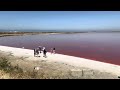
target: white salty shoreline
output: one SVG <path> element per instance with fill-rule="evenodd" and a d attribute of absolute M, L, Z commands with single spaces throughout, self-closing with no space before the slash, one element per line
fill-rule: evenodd
<path fill-rule="evenodd" d="M 92 69 L 97 70 L 104 72 L 108 72 L 119 76 L 120 74 L 120 66 L 118 65 L 111 64 L 98 61 L 87 59 L 76 57 L 67 55 L 57 54 L 51 55 L 48 51 L 47 56 L 47 58 L 41 57 L 34 57 L 33 50 L 20 48 L 11 47 L 5 46 L 1 46 L 0 44 L 0 50 L 6 52 L 11 52 L 14 56 L 18 56 L 29 57 L 28 59 L 33 60 L 42 60 L 40 59 L 45 60 L 52 62 L 54 61 L 55 62 L 64 63 L 75 66 L 80 67 L 84 67 Z"/>

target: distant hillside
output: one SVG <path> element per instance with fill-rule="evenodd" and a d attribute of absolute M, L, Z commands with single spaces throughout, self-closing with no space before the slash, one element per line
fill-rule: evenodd
<path fill-rule="evenodd" d="M 52 33 L 56 33 L 63 32 L 70 33 L 71 32 L 72 33 L 77 32 L 82 33 L 95 32 L 120 32 L 120 30 L 0 30 L 0 32 L 11 32 L 9 33 L 13 32 L 11 33 L 15 32 L 13 33 L 18 32 L 41 32 Z"/>

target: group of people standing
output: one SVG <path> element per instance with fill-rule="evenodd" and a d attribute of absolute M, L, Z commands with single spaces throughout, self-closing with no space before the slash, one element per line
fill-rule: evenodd
<path fill-rule="evenodd" d="M 47 55 L 46 56 L 47 51 L 45 47 L 38 46 L 40 47 L 34 49 L 34 58 L 37 54 L 37 56 L 41 54 L 43 51 L 43 57 L 45 57 L 46 59 Z M 55 54 L 55 48 L 51 48 L 50 52 L 52 53 L 50 54 Z"/>

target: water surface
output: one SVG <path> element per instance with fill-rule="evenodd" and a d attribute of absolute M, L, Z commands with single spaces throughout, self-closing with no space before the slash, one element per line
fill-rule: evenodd
<path fill-rule="evenodd" d="M 18 36 L 0 37 L 0 45 L 10 46 L 15 47 L 20 47 L 18 48 L 24 47 L 28 49 L 33 49 L 39 46 L 39 45 L 44 46 L 47 48 L 47 52 L 48 50 L 49 52 L 51 47 L 55 47 L 56 48 L 56 52 L 62 54 L 70 55 L 84 58 L 91 59 L 104 62 L 120 65 L 120 33 L 80 33 L 76 34 L 62 34 L 44 35 L 34 35 Z"/>

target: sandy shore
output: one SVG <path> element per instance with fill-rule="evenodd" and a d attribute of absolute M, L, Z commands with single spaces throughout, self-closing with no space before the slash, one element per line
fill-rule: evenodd
<path fill-rule="evenodd" d="M 106 72 L 111 73 L 118 76 L 120 75 L 120 66 L 118 65 L 117 65 L 106 63 L 101 62 L 87 59 L 77 57 L 65 55 L 60 54 L 56 54 L 52 55 L 54 54 L 51 55 L 48 51 L 47 56 L 47 58 L 44 58 L 43 55 L 40 55 L 40 57 L 34 57 L 33 50 L 26 49 L 20 48 L 11 47 L 5 46 L 1 46 L 0 44 L 0 51 L 8 52 L 15 56 L 19 56 L 19 57 L 23 56 L 24 57 L 28 57 L 26 58 L 27 60 L 36 61 L 43 60 L 51 62 L 63 63 L 77 67 L 85 67 L 91 69 L 98 70 L 102 72 Z"/>

